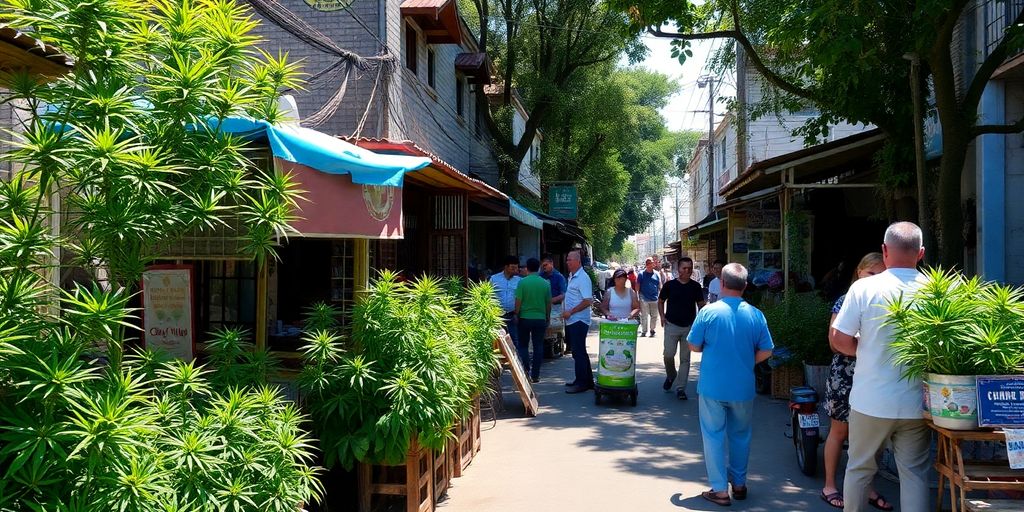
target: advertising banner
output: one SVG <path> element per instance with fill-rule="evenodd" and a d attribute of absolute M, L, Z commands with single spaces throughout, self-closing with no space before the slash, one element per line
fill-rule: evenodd
<path fill-rule="evenodd" d="M 1024 375 L 1012 375 L 1008 376 L 977 376 L 978 414 L 979 427 L 1009 427 L 1024 428 Z"/>
<path fill-rule="evenodd" d="M 577 218 L 578 191 L 576 183 L 562 183 L 549 185 L 549 215 L 556 218 L 574 220 Z"/>
<path fill-rule="evenodd" d="M 143 307 L 143 342 L 147 348 L 162 351 L 173 357 L 189 361 L 194 357 L 194 336 L 192 292 L 192 267 L 187 265 L 150 266 L 142 275 Z"/>
<path fill-rule="evenodd" d="M 601 323 L 599 334 L 599 362 L 597 376 L 597 384 L 604 387 L 615 388 L 632 388 L 635 384 L 635 362 L 638 322 L 631 320 L 624 321 L 606 321 Z"/>

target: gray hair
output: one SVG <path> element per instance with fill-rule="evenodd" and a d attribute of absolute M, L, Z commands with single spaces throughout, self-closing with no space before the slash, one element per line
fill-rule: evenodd
<path fill-rule="evenodd" d="M 921 250 L 923 236 L 921 228 L 912 222 L 897 222 L 890 225 L 887 229 L 884 236 L 884 244 L 891 249 L 899 252 L 908 253 L 917 253 Z"/>
<path fill-rule="evenodd" d="M 748 273 L 746 268 L 740 264 L 736 263 L 729 263 L 722 268 L 721 279 L 723 287 L 736 291 L 741 291 L 745 289 L 747 283 Z"/>

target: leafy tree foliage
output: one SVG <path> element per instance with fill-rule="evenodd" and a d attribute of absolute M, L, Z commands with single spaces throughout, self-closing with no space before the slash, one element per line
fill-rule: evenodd
<path fill-rule="evenodd" d="M 697 133 L 669 132 L 659 111 L 678 88 L 666 75 L 641 69 L 619 69 L 609 63 L 581 73 L 572 90 L 562 96 L 549 115 L 553 126 L 545 134 L 545 150 L 542 154 L 542 179 L 546 181 L 579 181 L 580 222 L 587 232 L 598 256 L 616 252 L 628 236 L 641 231 L 653 220 L 661 205 L 661 197 L 666 187 L 665 176 L 679 173 L 678 162 L 688 160 L 699 137 Z"/>
<path fill-rule="evenodd" d="M 978 66 L 966 70 L 964 86 L 958 86 L 957 51 L 952 44 L 955 32 L 976 4 L 965 0 L 943 0 L 866 2 L 771 0 L 715 0 L 701 4 L 663 0 L 614 0 L 615 6 L 632 17 L 635 28 L 673 39 L 679 59 L 686 59 L 690 41 L 731 37 L 745 52 L 751 63 L 776 90 L 776 110 L 810 101 L 821 110 L 821 116 L 800 130 L 811 138 L 824 134 L 828 124 L 838 120 L 876 124 L 888 137 L 881 183 L 891 190 L 915 183 L 912 168 L 914 116 L 907 56 L 919 56 L 924 70 L 919 85 L 929 82 L 933 87 L 936 111 L 943 134 L 941 167 L 936 177 L 930 174 L 917 176 L 920 215 L 925 218 L 931 209 L 936 209 L 940 260 L 947 265 L 959 265 L 963 257 L 963 229 L 960 185 L 968 146 L 975 137 L 988 133 L 1016 133 L 1024 129 L 1024 119 L 1009 125 L 977 125 L 977 112 L 982 93 L 999 65 L 1024 44 L 1024 13 L 1013 13 L 1016 18 L 1007 20 L 1005 37 L 979 58 Z M 675 31 L 663 28 L 674 23 Z"/>
<path fill-rule="evenodd" d="M 14 173 L 0 182 L 0 415 L 0 510 L 131 510 L 136 511 L 293 510 L 319 493 L 310 438 L 301 427 L 303 416 L 265 384 L 266 357 L 245 354 L 241 333 L 221 333 L 213 351 L 221 362 L 243 358 L 247 375 L 219 371 L 211 383 L 210 371 L 182 361 L 163 362 L 151 351 L 124 358 L 122 349 L 135 324 L 127 303 L 156 243 L 224 223 L 227 216 L 239 216 L 246 253 L 260 259 L 272 256 L 273 235 L 285 232 L 297 195 L 288 179 L 252 171 L 245 141 L 220 133 L 218 120 L 237 114 L 275 121 L 278 89 L 295 83 L 294 68 L 283 59 L 255 54 L 249 34 L 255 22 L 231 0 L 124 1 L 7 0 L 0 11 L 2 20 L 68 52 L 75 60 L 74 70 L 50 83 L 24 73 L 4 74 L 5 96 L 24 121 L 8 159 L 16 164 Z M 65 291 L 53 285 L 57 250 L 76 255 L 78 264 L 92 273 L 95 283 Z"/>

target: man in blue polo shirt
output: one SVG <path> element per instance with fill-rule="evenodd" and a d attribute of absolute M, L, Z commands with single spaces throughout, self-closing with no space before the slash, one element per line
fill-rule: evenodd
<path fill-rule="evenodd" d="M 703 440 L 706 468 L 711 489 L 702 493 L 703 498 L 718 505 L 727 506 L 731 504 L 728 484 L 732 482 L 732 497 L 740 501 L 747 497 L 746 478 L 752 432 L 752 413 L 755 394 L 754 365 L 771 357 L 773 344 L 763 313 L 741 299 L 747 282 L 747 270 L 740 264 L 730 263 L 721 270 L 722 291 L 719 301 L 700 310 L 688 335 L 689 346 L 692 351 L 702 353 L 700 378 L 698 382 L 699 404 L 699 419 Z"/>

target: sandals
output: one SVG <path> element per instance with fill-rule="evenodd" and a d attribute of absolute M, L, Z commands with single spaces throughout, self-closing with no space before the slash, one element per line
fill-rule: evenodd
<path fill-rule="evenodd" d="M 867 501 L 869 505 L 876 509 L 888 512 L 894 510 L 894 506 L 883 496 L 879 494 L 874 498 L 869 498 Z"/>
<path fill-rule="evenodd" d="M 701 497 L 708 501 L 720 506 L 731 506 L 732 502 L 727 492 L 724 497 L 721 496 L 713 490 L 709 490 L 701 493 Z"/>
<path fill-rule="evenodd" d="M 834 508 L 843 509 L 845 504 L 844 499 L 842 493 L 838 491 L 827 495 L 822 491 L 820 495 L 821 499 Z"/>

